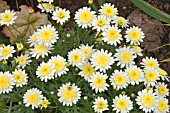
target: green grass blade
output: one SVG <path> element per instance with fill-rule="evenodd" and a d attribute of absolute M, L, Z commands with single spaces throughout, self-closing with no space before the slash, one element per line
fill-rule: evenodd
<path fill-rule="evenodd" d="M 149 15 L 164 22 L 169 23 L 170 23 L 170 15 L 167 14 L 154 7 L 148 3 L 143 0 L 131 0 L 136 6 Z"/>

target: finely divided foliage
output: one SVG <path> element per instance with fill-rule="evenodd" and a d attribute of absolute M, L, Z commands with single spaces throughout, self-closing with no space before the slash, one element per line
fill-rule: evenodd
<path fill-rule="evenodd" d="M 140 58 L 142 55 L 142 49 L 140 46 L 144 39 L 145 35 L 140 27 L 131 25 L 127 19 L 119 15 L 117 9 L 114 4 L 108 3 L 103 4 L 98 11 L 94 8 L 95 4 L 90 0 L 89 1 L 89 7 L 85 6 L 77 10 L 73 16 L 68 9 L 57 6 L 54 6 L 54 0 L 37 0 L 39 10 L 50 17 L 47 25 L 41 25 L 38 29 L 34 29 L 34 32 L 30 32 L 30 36 L 21 39 L 16 37 L 16 42 L 12 45 L 0 44 L 0 112 L 31 113 L 42 113 L 46 112 L 50 113 L 54 112 L 61 113 L 101 113 L 105 112 L 110 113 L 134 113 L 138 112 L 143 113 L 153 112 L 158 113 L 165 113 L 169 111 L 169 106 L 168 102 L 169 90 L 166 81 L 169 81 L 168 74 L 167 72 L 160 68 L 160 64 L 156 58 L 148 57 Z M 14 22 L 21 18 L 16 17 L 16 12 L 12 10 L 6 10 L 0 14 L 0 25 L 13 28 L 17 33 L 22 34 L 15 27 L 19 24 Z M 69 21 L 73 23 L 74 29 L 67 30 L 64 25 Z M 29 9 L 30 16 L 34 13 L 34 9 Z M 136 62 L 138 58 L 142 59 L 141 62 Z M 74 16 L 74 20 L 68 20 Z"/>

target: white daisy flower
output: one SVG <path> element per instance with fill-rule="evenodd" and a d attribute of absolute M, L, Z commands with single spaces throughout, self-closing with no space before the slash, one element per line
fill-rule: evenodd
<path fill-rule="evenodd" d="M 160 77 L 164 82 L 164 80 L 169 81 L 169 77 L 167 72 L 164 70 L 160 68 L 158 69 L 160 76 Z"/>
<path fill-rule="evenodd" d="M 145 58 L 143 58 L 141 63 L 139 63 L 143 66 L 140 66 L 145 68 L 146 67 L 154 67 L 154 69 L 159 68 L 159 64 L 157 59 L 150 57 L 149 58 L 147 57 Z"/>
<path fill-rule="evenodd" d="M 54 65 L 55 74 L 56 78 L 58 76 L 60 76 L 67 73 L 68 70 L 69 72 L 69 70 L 66 66 L 66 60 L 62 57 L 59 55 L 55 56 L 52 56 L 50 60 L 49 59 L 49 63 Z"/>
<path fill-rule="evenodd" d="M 115 25 L 121 27 L 121 28 L 125 28 L 128 27 L 129 21 L 130 20 L 128 20 L 123 17 L 119 16 L 115 18 L 112 22 L 113 23 L 115 23 Z"/>
<path fill-rule="evenodd" d="M 57 23 L 61 23 L 59 24 L 64 25 L 62 24 L 69 20 L 70 16 L 70 11 L 65 9 L 64 7 L 64 9 L 60 8 L 56 8 L 54 12 L 53 11 L 52 16 L 53 14 L 52 19 L 57 21 Z"/>
<path fill-rule="evenodd" d="M 130 67 L 128 66 L 135 64 L 134 60 L 136 57 L 135 52 L 133 51 L 134 50 L 129 47 L 125 47 L 117 49 L 116 48 L 115 58 L 116 56 L 115 61 L 118 61 L 117 66 L 120 66 L 122 68 L 126 66 L 126 67 Z"/>
<path fill-rule="evenodd" d="M 147 86 L 156 86 L 154 85 L 158 82 L 156 81 L 159 80 L 159 75 L 160 77 L 158 70 L 153 68 L 154 67 L 146 67 L 144 70 L 144 84 Z"/>
<path fill-rule="evenodd" d="M 119 45 L 120 43 L 120 41 L 123 40 L 122 37 L 121 33 L 120 35 L 121 30 L 119 29 L 118 28 L 118 27 L 113 26 L 109 26 L 108 28 L 104 30 L 102 34 L 103 36 L 102 40 L 108 44 L 113 45 L 113 43 L 116 47 L 118 43 Z"/>
<path fill-rule="evenodd" d="M 155 87 L 156 87 L 155 90 L 157 96 L 160 97 L 165 97 L 169 95 L 169 90 L 167 85 L 163 82 L 164 83 L 158 82 Z"/>
<path fill-rule="evenodd" d="M 104 99 L 103 97 L 99 97 L 95 99 L 93 103 L 94 105 L 91 107 L 95 109 L 93 110 L 98 113 L 103 113 L 105 111 L 109 110 L 108 107 L 109 106 L 108 103 L 107 99 Z"/>
<path fill-rule="evenodd" d="M 30 36 L 27 43 L 31 45 L 28 45 L 31 47 L 37 45 L 38 43 L 37 39 L 38 35 L 38 34 L 39 33 L 35 32 L 31 35 L 33 36 Z"/>
<path fill-rule="evenodd" d="M 74 84 L 70 84 L 70 81 L 69 83 L 63 84 L 58 90 L 58 94 L 57 94 L 59 97 L 59 102 L 63 104 L 64 107 L 65 105 L 68 106 L 73 106 L 71 105 L 76 104 L 81 97 L 81 93 L 80 88 L 79 88 Z"/>
<path fill-rule="evenodd" d="M 33 108 L 31 109 L 38 108 L 38 106 L 39 106 L 41 101 L 43 98 L 42 91 L 41 91 L 36 88 L 32 88 L 32 89 L 27 90 L 23 97 L 23 102 L 27 108 L 28 107 L 30 106 Z"/>
<path fill-rule="evenodd" d="M 8 46 L 0 47 L 0 62 L 2 60 L 6 60 L 10 57 L 13 57 L 13 53 L 15 52 L 17 51 L 15 51 L 13 46 L 7 45 Z"/>
<path fill-rule="evenodd" d="M 43 57 L 48 56 L 48 53 L 52 53 L 49 51 L 53 49 L 52 48 L 44 45 L 42 44 L 38 44 L 40 45 L 35 45 L 33 49 L 29 49 L 31 50 L 30 55 L 31 53 L 32 57 L 36 57 L 37 60 L 39 57 L 45 58 Z"/>
<path fill-rule="evenodd" d="M 115 99 L 113 99 L 113 103 L 112 108 L 113 106 L 113 111 L 115 111 L 117 113 L 129 113 L 131 109 L 132 111 L 133 107 L 133 102 L 129 99 L 131 98 L 126 95 L 121 95 L 120 93 L 120 95 L 115 97 Z"/>
<path fill-rule="evenodd" d="M 80 8 L 77 12 L 76 10 L 75 17 L 75 21 L 78 25 L 79 27 L 86 28 L 93 26 L 92 25 L 93 20 L 95 16 L 95 12 L 90 10 L 90 8 L 86 7 L 82 7 L 84 8 Z"/>
<path fill-rule="evenodd" d="M 98 50 L 92 54 L 92 58 L 90 59 L 93 67 L 96 69 L 94 70 L 98 70 L 98 68 L 100 72 L 104 72 L 105 74 L 106 70 L 110 69 L 112 64 L 114 63 L 114 58 L 113 60 L 112 53 L 110 52 L 107 51 L 109 50 L 105 50 L 101 49 L 102 50 Z"/>
<path fill-rule="evenodd" d="M 133 49 L 136 55 L 141 56 L 143 56 L 141 47 L 137 46 L 133 46 Z"/>
<path fill-rule="evenodd" d="M 156 102 L 156 107 L 155 112 L 158 113 L 168 113 L 169 111 L 170 106 L 168 104 L 168 99 L 164 98 L 160 97 L 162 98 L 159 98 L 157 104 Z"/>
<path fill-rule="evenodd" d="M 52 13 L 53 12 L 55 7 L 53 7 L 55 6 L 49 3 L 41 3 L 43 4 L 38 4 L 38 6 L 37 7 L 42 10 L 40 11 L 43 12 Z"/>
<path fill-rule="evenodd" d="M 55 41 L 56 43 L 58 38 L 59 40 L 58 33 L 52 25 L 46 25 L 48 26 L 45 25 L 43 26 L 41 26 L 41 28 L 37 30 L 37 34 L 38 34 L 37 38 L 37 42 L 40 44 L 44 44 L 46 46 L 52 46 L 53 43 L 54 45 Z"/>
<path fill-rule="evenodd" d="M 141 28 L 133 26 L 133 27 L 128 28 L 126 32 L 125 39 L 126 37 L 126 42 L 130 42 L 130 44 L 134 44 L 132 43 L 137 42 L 140 44 L 139 42 L 143 42 L 144 37 L 145 37 L 143 32 Z"/>
<path fill-rule="evenodd" d="M 83 45 L 79 46 L 80 49 L 83 53 L 86 58 L 87 59 L 91 58 L 91 57 L 94 52 L 93 46 L 89 46 L 88 44 L 86 45 L 81 44 Z"/>
<path fill-rule="evenodd" d="M 90 82 L 90 86 L 91 86 L 93 91 L 94 89 L 96 94 L 97 93 L 99 92 L 100 93 L 105 91 L 108 90 L 109 85 L 106 83 L 106 79 L 109 77 L 107 75 L 102 73 L 96 72 L 91 78 L 89 81 Z"/>
<path fill-rule="evenodd" d="M 156 107 L 157 99 L 156 94 L 152 92 L 154 91 L 152 90 L 148 90 L 144 89 L 144 90 L 138 92 L 138 95 L 136 99 L 136 103 L 139 105 L 139 109 L 142 109 L 145 113 L 154 111 Z"/>
<path fill-rule="evenodd" d="M 26 74 L 25 70 L 17 69 L 16 68 L 14 72 L 12 72 L 12 75 L 14 79 L 16 87 L 22 87 L 22 86 L 27 84 L 28 80 L 26 79 L 28 79 L 27 72 Z"/>
<path fill-rule="evenodd" d="M 16 20 L 17 16 L 14 15 L 17 14 L 13 11 L 7 10 L 4 11 L 6 12 L 0 13 L 0 24 L 3 25 L 7 25 L 7 26 L 11 25 L 15 23 L 14 21 Z"/>
<path fill-rule="evenodd" d="M 93 20 L 92 24 L 93 28 L 91 29 L 96 29 L 98 32 L 103 31 L 110 25 L 110 20 L 105 17 L 105 16 L 100 15 L 95 18 Z"/>
<path fill-rule="evenodd" d="M 84 64 L 80 67 L 81 71 L 77 74 L 80 75 L 82 78 L 83 76 L 86 81 L 89 81 L 95 72 L 95 70 L 90 63 L 86 63 Z"/>
<path fill-rule="evenodd" d="M 1 72 L 0 73 L 0 94 L 3 94 L 11 92 L 13 88 L 13 85 L 15 85 L 15 82 L 12 76 L 9 72 L 3 72 L 5 73 Z"/>
<path fill-rule="evenodd" d="M 101 15 L 103 15 L 108 18 L 113 19 L 117 16 L 118 12 L 117 7 L 116 9 L 113 3 L 111 6 L 111 3 L 106 3 L 102 5 L 100 10 L 99 11 Z"/>
<path fill-rule="evenodd" d="M 142 69 L 138 68 L 135 64 L 134 66 L 131 66 L 127 68 L 125 72 L 126 72 L 130 81 L 131 85 L 139 84 L 139 83 L 143 81 L 144 77 L 144 72 L 143 74 Z"/>
<path fill-rule="evenodd" d="M 83 65 L 84 62 L 85 64 L 85 57 L 82 51 L 78 49 L 74 49 L 68 53 L 68 62 L 69 62 L 74 66 L 78 67 Z"/>
<path fill-rule="evenodd" d="M 121 70 L 119 71 L 120 70 L 115 70 L 113 74 L 112 72 L 112 76 L 110 76 L 110 79 L 109 79 L 111 83 L 111 86 L 112 84 L 114 89 L 119 89 L 117 90 L 122 89 L 127 87 L 129 82 L 129 77 L 128 79 L 127 73 L 126 73 Z"/>
<path fill-rule="evenodd" d="M 55 74 L 54 65 L 51 63 L 45 63 L 43 62 L 39 65 L 41 66 L 38 66 L 36 73 L 37 77 L 41 79 L 41 81 L 43 81 L 47 82 L 49 80 L 54 79 L 54 72 Z"/>
<path fill-rule="evenodd" d="M 22 55 L 24 54 L 21 54 L 21 55 L 15 58 L 16 63 L 18 63 L 17 69 L 18 68 L 20 68 L 24 69 L 25 67 L 25 66 L 29 65 L 31 61 L 29 55 L 27 54 Z"/>

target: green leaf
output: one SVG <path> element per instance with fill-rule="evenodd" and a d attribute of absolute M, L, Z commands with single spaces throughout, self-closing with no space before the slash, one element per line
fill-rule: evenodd
<path fill-rule="evenodd" d="M 166 58 L 168 59 L 165 59 L 159 62 L 170 62 L 170 58 Z"/>
<path fill-rule="evenodd" d="M 0 31 L 0 44 L 9 44 L 10 42 L 9 43 L 9 38 L 5 37 L 2 33 L 2 31 Z"/>
<path fill-rule="evenodd" d="M 105 0 L 98 0 L 98 3 L 100 6 L 104 4 L 105 2 Z"/>
<path fill-rule="evenodd" d="M 164 22 L 169 23 L 170 23 L 170 15 L 167 14 L 154 7 L 148 3 L 143 0 L 131 0 L 136 6 L 149 15 Z"/>

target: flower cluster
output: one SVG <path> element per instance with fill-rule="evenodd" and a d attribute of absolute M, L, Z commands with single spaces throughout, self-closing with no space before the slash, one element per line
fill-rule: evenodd
<path fill-rule="evenodd" d="M 99 15 L 89 7 L 84 7 L 75 12 L 74 18 L 77 25 L 78 30 L 65 35 L 58 26 L 62 26 L 70 17 L 70 12 L 64 8 L 56 7 L 52 4 L 54 0 L 38 0 L 39 3 L 38 8 L 43 12 L 51 14 L 51 18 L 54 23 L 50 23 L 47 25 L 43 25 L 36 29 L 32 35 L 26 40 L 26 44 L 18 43 L 16 45 L 1 45 L 0 50 L 0 57 L 1 65 L 9 66 L 9 71 L 3 71 L 0 67 L 0 94 L 19 93 L 18 95 L 22 97 L 23 104 L 27 107 L 31 106 L 32 109 L 58 106 L 55 108 L 57 109 L 61 107 L 76 106 L 83 107 L 83 98 L 80 96 L 85 96 L 84 100 L 91 101 L 92 104 L 86 103 L 91 107 L 87 109 L 94 109 L 91 112 L 103 113 L 105 111 L 110 111 L 118 113 L 128 113 L 137 109 L 139 109 L 146 113 L 150 112 L 165 113 L 169 111 L 169 108 L 167 96 L 169 96 L 169 89 L 165 81 L 169 81 L 168 74 L 162 69 L 161 69 L 157 59 L 150 57 L 144 57 L 139 65 L 134 61 L 138 57 L 142 56 L 142 49 L 140 45 L 143 41 L 145 35 L 141 28 L 130 25 L 129 21 L 123 17 L 119 16 L 117 7 L 110 3 L 103 4 L 99 10 Z M 14 24 L 17 18 L 14 11 L 7 10 L 0 14 L 0 24 L 8 26 Z M 86 30 L 95 32 L 91 38 L 82 41 L 81 38 L 80 27 L 84 33 Z M 64 46 L 66 40 L 71 40 L 72 37 L 74 42 L 71 42 L 71 46 Z M 77 34 L 79 40 L 72 36 L 73 34 Z M 61 47 L 65 48 L 59 52 Z M 87 31 L 84 35 L 88 35 Z M 50 91 L 54 91 L 50 95 Z M 94 41 L 88 41 L 89 39 Z"/>

